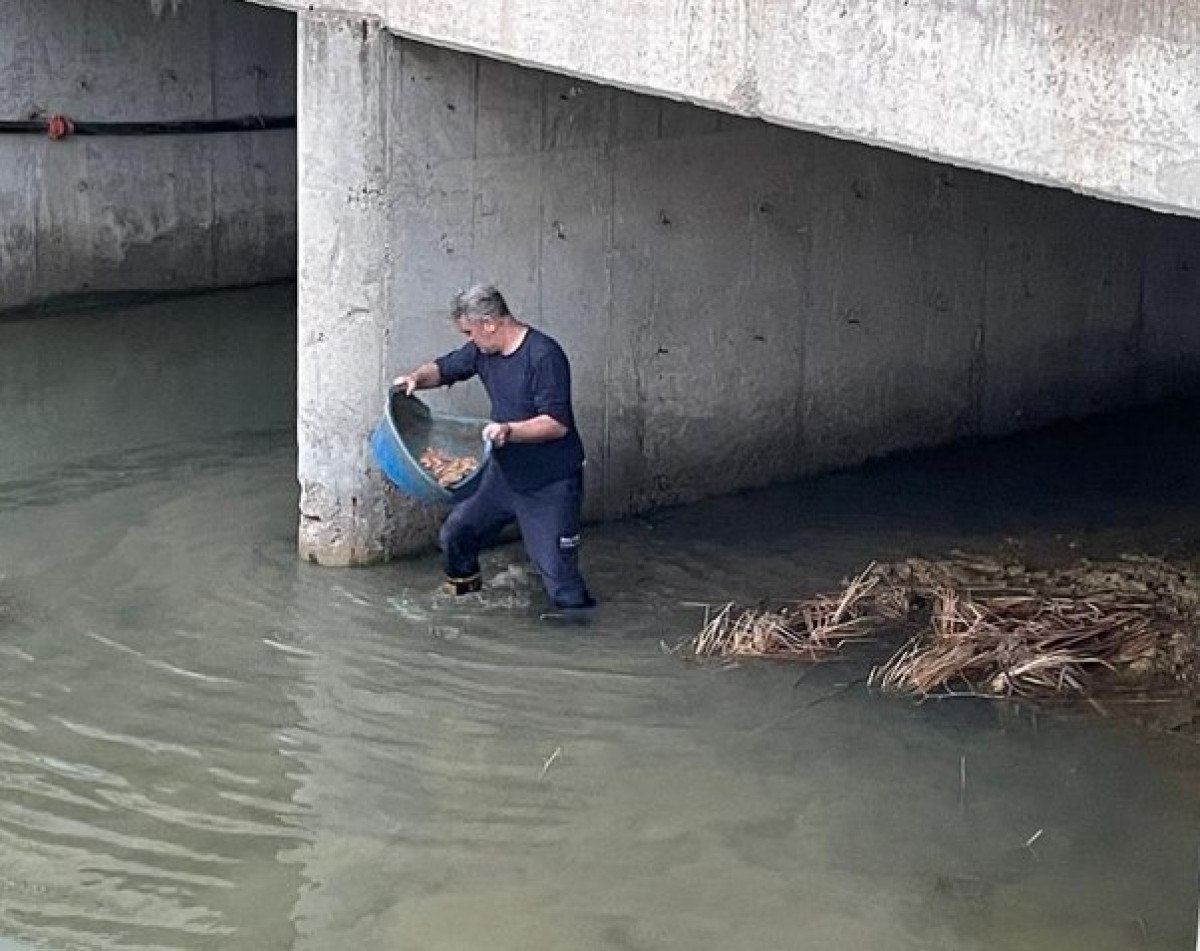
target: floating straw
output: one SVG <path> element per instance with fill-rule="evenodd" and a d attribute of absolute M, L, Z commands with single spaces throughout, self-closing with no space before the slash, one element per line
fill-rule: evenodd
<path fill-rule="evenodd" d="M 1101 690 L 1125 691 L 1152 682 L 1192 680 L 1196 674 L 1192 657 L 1200 638 L 1200 580 L 1184 565 L 1150 557 L 1126 556 L 1108 563 L 1081 562 L 1059 571 L 1035 571 L 1019 564 L 960 554 L 943 561 L 910 560 L 899 564 L 871 564 L 838 593 L 782 603 L 775 607 L 740 608 L 732 602 L 709 614 L 690 646 L 697 656 L 770 657 L 816 662 L 835 656 L 849 645 L 871 639 L 882 628 L 905 625 L 915 632 L 886 662 L 872 669 L 868 683 L 882 690 L 925 695 L 940 694 L 1027 697 L 1069 696 L 1088 697 Z"/>

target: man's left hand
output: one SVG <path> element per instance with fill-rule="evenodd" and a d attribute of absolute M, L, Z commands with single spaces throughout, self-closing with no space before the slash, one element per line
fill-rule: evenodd
<path fill-rule="evenodd" d="M 508 423 L 497 423 L 493 422 L 484 427 L 482 435 L 484 440 L 490 442 L 495 448 L 503 447 L 510 440 L 512 432 L 512 426 Z"/>

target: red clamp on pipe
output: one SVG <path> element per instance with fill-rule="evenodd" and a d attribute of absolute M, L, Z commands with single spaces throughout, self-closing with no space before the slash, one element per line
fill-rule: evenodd
<path fill-rule="evenodd" d="M 72 121 L 68 117 L 56 114 L 50 117 L 47 123 L 47 133 L 50 139 L 55 140 L 59 140 L 71 135 L 74 131 L 74 126 Z"/>

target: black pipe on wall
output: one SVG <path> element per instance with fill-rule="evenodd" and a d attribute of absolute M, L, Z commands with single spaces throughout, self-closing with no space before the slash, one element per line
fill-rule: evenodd
<path fill-rule="evenodd" d="M 130 136 L 184 134 L 203 134 L 295 128 L 296 116 L 250 116 L 226 119 L 165 121 L 78 121 L 59 116 L 27 120 L 0 120 L 0 134 L 42 134 L 58 139 L 74 135 L 107 136 Z"/>

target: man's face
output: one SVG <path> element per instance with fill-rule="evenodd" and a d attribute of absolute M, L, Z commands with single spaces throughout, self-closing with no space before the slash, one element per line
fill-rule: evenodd
<path fill-rule="evenodd" d="M 473 320 L 459 318 L 456 322 L 461 333 L 477 346 L 480 351 L 486 353 L 492 353 L 501 352 L 502 344 L 498 339 L 496 322 L 488 318 Z"/>

